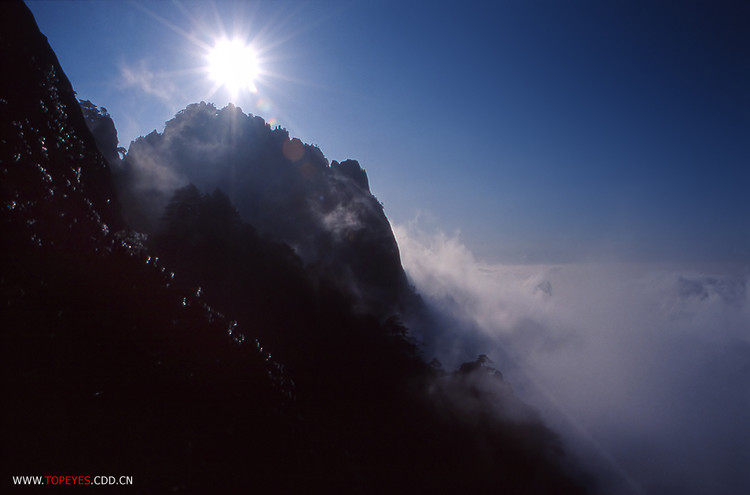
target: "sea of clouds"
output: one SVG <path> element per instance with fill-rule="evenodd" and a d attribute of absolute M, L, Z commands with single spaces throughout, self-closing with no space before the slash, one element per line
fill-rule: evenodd
<path fill-rule="evenodd" d="M 438 316 L 440 330 L 420 331 L 427 359 L 435 356 L 448 368 L 487 353 L 521 398 L 538 409 L 546 423 L 560 434 L 569 456 L 594 473 L 602 494 L 725 494 L 750 493 L 750 269 L 746 266 L 695 266 L 597 261 L 554 265 L 510 265 L 482 263 L 462 244 L 459 237 L 421 230 L 417 224 L 394 226 L 404 266 L 413 284 Z"/>

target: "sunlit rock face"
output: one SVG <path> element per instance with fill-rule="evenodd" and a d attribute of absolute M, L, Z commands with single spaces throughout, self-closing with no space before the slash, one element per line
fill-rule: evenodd
<path fill-rule="evenodd" d="M 232 105 L 217 110 L 213 105 L 202 102 L 190 105 L 168 122 L 162 133 L 154 132 L 133 142 L 116 176 L 127 218 L 135 227 L 147 232 L 157 231 L 164 207 L 175 190 L 190 183 L 209 193 L 218 188 L 225 192 L 237 207 L 243 219 L 261 232 L 290 245 L 316 275 L 333 277 L 341 287 L 352 293 L 365 309 L 381 313 L 395 312 L 410 292 L 401 264 L 397 245 L 382 206 L 370 191 L 366 173 L 355 160 L 328 163 L 320 149 L 291 138 L 285 129 L 269 127 L 262 118 L 246 114 Z"/>

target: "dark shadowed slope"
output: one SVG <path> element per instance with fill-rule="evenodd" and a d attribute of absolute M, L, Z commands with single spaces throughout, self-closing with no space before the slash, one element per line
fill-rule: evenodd
<path fill-rule="evenodd" d="M 501 376 L 482 358 L 451 374 L 425 364 L 418 357 L 404 327 L 395 317 L 384 322 L 352 307 L 351 294 L 327 277 L 312 278 L 291 247 L 263 236 L 240 217 L 228 196 L 218 191 L 207 195 L 193 187 L 179 188 L 168 203 L 162 231 L 151 240 L 130 230 L 121 219 L 109 169 L 94 143 L 66 77 L 27 9 L 19 2 L 0 6 L 0 63 L 10 76 L 0 79 L 0 250 L 0 342 L 3 403 L 0 436 L 3 486 L 9 487 L 12 475 L 132 475 L 139 493 L 162 492 L 252 491 L 338 493 L 464 493 L 468 491 L 522 493 L 583 493 L 583 489 L 564 471 L 556 438 L 514 395 Z M 331 193 L 345 196 L 355 188 L 366 189 L 366 176 L 351 161 L 323 172 L 348 185 Z M 334 266 L 320 263 L 323 272 Z"/>
<path fill-rule="evenodd" d="M 191 290 L 173 284 L 170 273 L 142 250 L 142 237 L 123 229 L 107 166 L 94 145 L 68 81 L 28 10 L 20 3 L 3 3 L 0 9 L 0 63 L 8 77 L 0 78 L 0 217 L 2 260 L 0 275 L 0 324 L 3 408 L 0 422 L 3 486 L 10 485 L 11 475 L 129 473 L 142 486 L 168 489 L 206 484 L 244 484 L 248 475 L 254 475 L 256 484 L 270 488 L 284 485 L 277 467 L 288 461 L 284 444 L 294 429 L 281 412 L 292 391 L 280 368 L 250 342 L 239 346 L 242 336 L 236 325 L 201 302 Z"/>

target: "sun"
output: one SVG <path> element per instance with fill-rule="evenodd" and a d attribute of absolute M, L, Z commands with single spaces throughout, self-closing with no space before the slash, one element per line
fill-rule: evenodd
<path fill-rule="evenodd" d="M 224 86 L 234 99 L 243 91 L 257 92 L 255 82 L 259 74 L 258 58 L 253 47 L 238 39 L 229 39 L 223 38 L 216 41 L 214 45 L 207 53 L 208 64 L 207 68 L 209 76 L 217 85 Z"/>

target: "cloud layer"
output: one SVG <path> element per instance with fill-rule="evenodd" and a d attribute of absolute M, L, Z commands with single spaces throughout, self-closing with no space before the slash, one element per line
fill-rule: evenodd
<path fill-rule="evenodd" d="M 416 225 L 394 227 L 409 278 L 443 321 L 442 331 L 420 335 L 428 351 L 450 366 L 480 353 L 487 353 L 521 396 L 538 408 L 550 426 L 562 434 L 568 450 L 595 471 L 605 493 L 728 494 L 750 491 L 750 421 L 750 294 L 747 268 L 706 269 L 610 263 L 586 263 L 563 265 L 494 265 L 478 262 L 456 236 L 421 231 Z"/>

